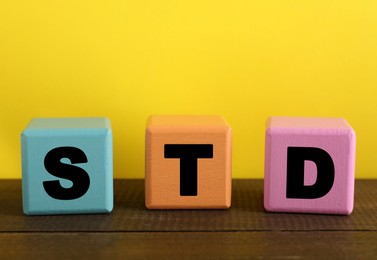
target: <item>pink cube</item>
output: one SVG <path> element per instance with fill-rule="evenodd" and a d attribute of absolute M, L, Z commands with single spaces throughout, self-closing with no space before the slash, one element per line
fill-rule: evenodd
<path fill-rule="evenodd" d="M 272 117 L 268 119 L 266 128 L 265 161 L 264 194 L 264 206 L 267 211 L 280 212 L 335 214 L 350 215 L 353 209 L 354 191 L 354 179 L 356 135 L 351 126 L 343 118 L 305 118 L 283 117 Z"/>

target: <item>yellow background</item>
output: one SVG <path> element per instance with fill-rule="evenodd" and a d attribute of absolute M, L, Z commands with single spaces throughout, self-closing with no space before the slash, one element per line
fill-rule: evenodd
<path fill-rule="evenodd" d="M 318 0 L 254 1 L 179 1 L 175 0 L 91 1 L 66 0 L 62 1 L 34 1 L 0 0 L 0 151 L 1 165 L 0 178 L 21 178 L 20 133 L 32 117 L 107 116 L 112 122 L 114 137 L 114 175 L 118 178 L 144 177 L 144 130 L 147 117 L 151 114 L 223 114 L 233 128 L 233 176 L 237 178 L 263 177 L 265 119 L 271 115 L 345 117 L 357 132 L 357 156 L 356 177 L 361 178 L 377 178 L 377 107 L 377 1 Z"/>

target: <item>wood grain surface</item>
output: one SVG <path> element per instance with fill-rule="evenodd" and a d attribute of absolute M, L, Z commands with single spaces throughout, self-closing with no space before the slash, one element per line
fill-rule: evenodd
<path fill-rule="evenodd" d="M 26 216 L 22 214 L 21 180 L 1 180 L 0 185 L 0 254 L 1 258 L 23 258 L 38 257 L 43 259 L 56 257 L 61 258 L 77 257 L 84 258 L 123 258 L 127 256 L 131 259 L 145 259 L 153 257 L 159 259 L 195 258 L 214 259 L 283 258 L 293 259 L 310 258 L 328 258 L 364 259 L 377 258 L 377 180 L 356 180 L 354 212 L 349 216 L 272 213 L 267 213 L 263 208 L 263 180 L 233 180 L 232 208 L 225 210 L 147 210 L 144 204 L 144 180 L 115 180 L 115 206 L 112 214 L 48 216 Z"/>

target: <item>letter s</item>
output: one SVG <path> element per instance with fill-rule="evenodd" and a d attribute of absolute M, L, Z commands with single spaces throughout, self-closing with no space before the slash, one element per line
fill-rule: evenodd
<path fill-rule="evenodd" d="M 72 181 L 73 185 L 69 188 L 65 188 L 61 186 L 59 180 L 44 181 L 43 184 L 44 188 L 48 195 L 55 199 L 62 200 L 73 200 L 81 197 L 88 191 L 90 184 L 90 179 L 88 174 L 86 171 L 79 167 L 68 164 L 62 163 L 61 160 L 63 158 L 68 158 L 72 164 L 83 163 L 88 162 L 86 155 L 83 151 L 75 147 L 59 147 L 53 149 L 46 154 L 44 161 L 44 165 L 46 169 L 50 174 L 54 176 Z"/>

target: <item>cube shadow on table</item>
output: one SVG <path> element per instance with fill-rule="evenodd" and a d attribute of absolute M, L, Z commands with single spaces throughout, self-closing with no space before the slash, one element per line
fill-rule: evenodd
<path fill-rule="evenodd" d="M 264 204 L 267 211 L 280 212 L 315 213 L 350 215 L 353 209 L 354 193 L 355 150 L 356 142 L 355 132 L 343 118 L 305 118 L 283 117 L 272 117 L 267 120 L 265 154 Z"/>
<path fill-rule="evenodd" d="M 112 136 L 110 121 L 105 118 L 37 118 L 32 120 L 23 132 L 21 137 L 22 155 L 22 182 L 23 204 L 24 213 L 28 215 L 73 214 L 104 213 L 111 212 L 113 207 L 113 169 Z"/>
<path fill-rule="evenodd" d="M 146 132 L 146 170 L 145 181 L 146 207 L 150 209 L 176 209 L 229 208 L 231 203 L 231 151 L 232 141 L 231 128 L 222 116 L 151 116 L 148 121 Z"/>

